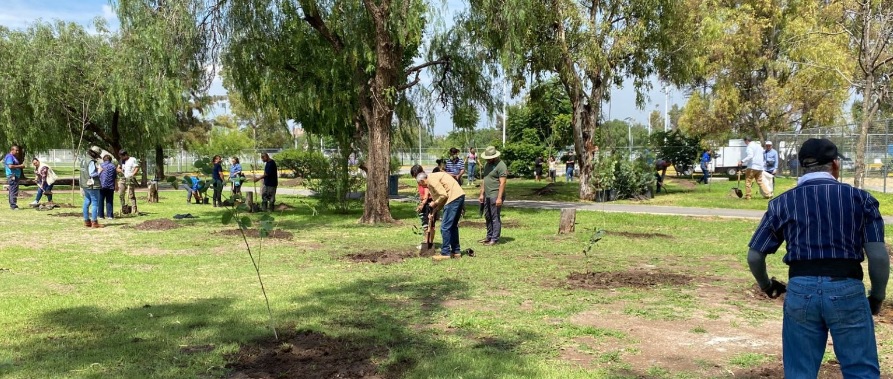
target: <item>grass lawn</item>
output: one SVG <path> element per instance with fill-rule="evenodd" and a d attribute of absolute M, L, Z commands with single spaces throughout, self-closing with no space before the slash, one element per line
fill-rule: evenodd
<path fill-rule="evenodd" d="M 276 228 L 292 233 L 292 239 L 249 239 L 262 273 L 281 340 L 275 343 L 257 278 L 240 237 L 222 233 L 236 228 L 221 224 L 221 209 L 183 204 L 181 192 L 162 192 L 162 203 L 140 205 L 146 216 L 108 221 L 104 229 L 84 229 L 77 209 L 0 211 L 5 227 L 0 229 L 0 360 L 0 378 L 220 378 L 234 371 L 245 373 L 264 346 L 278 355 L 260 368 L 287 361 L 295 371 L 271 373 L 268 377 L 306 377 L 325 368 L 344 366 L 340 377 L 371 377 L 356 374 L 364 369 L 391 378 L 732 378 L 780 368 L 782 302 L 762 298 L 753 291 L 743 252 L 757 221 L 579 212 L 576 235 L 555 235 L 558 211 L 505 209 L 503 243 L 487 248 L 472 242 L 484 236 L 482 220 L 471 216 L 460 229 L 463 248 L 474 247 L 477 256 L 440 262 L 415 255 L 414 204 L 391 202 L 392 212 L 401 222 L 391 226 L 357 225 L 358 215 L 314 214 L 295 197 L 279 198 L 295 208 L 275 213 Z M 884 372 L 893 372 L 893 318 L 885 314 L 877 328 Z M 173 229 L 155 230 L 140 223 L 188 212 L 200 218 L 176 221 Z M 581 253 L 596 227 L 608 232 L 587 257 Z M 786 271 L 778 256 L 770 258 L 770 273 L 784 278 Z M 384 251 L 389 265 L 364 261 L 364 256 Z"/>

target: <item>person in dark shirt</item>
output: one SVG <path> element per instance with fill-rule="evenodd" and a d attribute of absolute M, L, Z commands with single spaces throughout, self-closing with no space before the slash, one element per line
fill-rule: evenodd
<path fill-rule="evenodd" d="M 212 199 L 214 207 L 222 206 L 222 192 L 224 180 L 222 165 L 222 157 L 219 155 L 215 155 L 212 160 L 213 165 L 212 174 L 212 183 L 213 192 Z"/>
<path fill-rule="evenodd" d="M 832 334 L 834 351 L 844 378 L 880 378 L 876 338 L 872 316 L 879 313 L 889 278 L 890 263 L 884 240 L 884 221 L 879 209 L 879 203 L 870 193 L 839 182 L 840 160 L 836 146 L 830 140 L 812 138 L 803 143 L 798 154 L 803 173 L 796 186 L 769 202 L 768 208 L 750 242 L 747 258 L 750 270 L 760 288 L 772 299 L 785 293 L 782 338 L 784 376 L 788 378 L 816 378 L 826 350 L 828 333 Z M 775 253 L 784 242 L 787 249 L 782 261 L 787 264 L 789 281 L 787 285 L 767 275 L 766 255 Z M 862 262 L 867 259 L 871 288 L 867 298 L 863 278 Z"/>
<path fill-rule="evenodd" d="M 575 163 L 574 158 L 574 154 L 570 154 L 566 156 L 566 162 L 565 160 L 566 168 L 566 182 L 571 182 L 573 181 L 574 173 L 574 167 Z"/>
<path fill-rule="evenodd" d="M 540 155 L 535 158 L 535 178 L 537 182 L 540 182 L 543 174 L 543 159 Z"/>
<path fill-rule="evenodd" d="M 265 162 L 264 172 L 261 176 L 257 176 L 253 179 L 256 182 L 262 179 L 263 181 L 263 185 L 261 191 L 261 209 L 267 211 L 273 210 L 276 192 L 278 185 L 278 169 L 275 160 L 271 159 L 267 153 L 263 153 L 261 156 L 262 161 Z"/>

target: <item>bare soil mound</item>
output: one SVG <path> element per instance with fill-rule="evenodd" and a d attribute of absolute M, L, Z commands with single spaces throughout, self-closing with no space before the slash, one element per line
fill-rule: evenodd
<path fill-rule="evenodd" d="M 664 273 L 659 271 L 631 270 L 632 271 L 614 272 L 572 272 L 568 277 L 567 283 L 571 288 L 592 289 L 602 289 L 624 287 L 633 287 L 638 288 L 662 285 L 682 285 L 690 283 L 692 279 L 690 276 L 672 273 Z"/>
<path fill-rule="evenodd" d="M 673 237 L 669 235 L 660 233 L 646 233 L 624 232 L 608 232 L 609 235 L 615 234 L 621 236 L 631 238 L 649 239 L 652 238 L 661 238 L 672 239 Z"/>
<path fill-rule="evenodd" d="M 294 235 L 290 232 L 277 229 L 270 231 L 268 235 L 265 238 L 279 239 L 292 240 Z M 237 236 L 241 237 L 242 235 L 240 229 L 231 229 L 218 232 L 220 234 L 230 236 Z M 252 238 L 260 238 L 259 230 L 255 229 L 249 229 L 245 231 L 245 235 Z"/>
<path fill-rule="evenodd" d="M 387 353 L 386 348 L 362 345 L 342 338 L 333 338 L 317 332 L 309 331 L 300 331 L 287 335 L 280 335 L 280 341 L 267 340 L 244 346 L 236 353 L 228 357 L 231 362 L 226 366 L 234 371 L 227 378 L 232 379 L 256 378 L 258 379 L 291 378 L 326 379 L 330 378 L 353 379 L 383 379 L 391 376 L 381 374 L 378 362 L 382 362 Z M 384 372 L 393 372 L 400 371 L 398 366 Z"/>
<path fill-rule="evenodd" d="M 155 220 L 150 220 L 134 225 L 133 228 L 139 230 L 151 230 L 155 231 L 162 230 L 169 230 L 178 228 L 181 226 L 176 222 L 171 220 L 165 219 L 153 219 Z"/>
<path fill-rule="evenodd" d="M 404 259 L 418 257 L 418 252 L 400 252 L 384 250 L 380 251 L 365 251 L 357 253 L 349 254 L 345 257 L 354 262 L 361 262 L 385 264 L 401 263 Z"/>

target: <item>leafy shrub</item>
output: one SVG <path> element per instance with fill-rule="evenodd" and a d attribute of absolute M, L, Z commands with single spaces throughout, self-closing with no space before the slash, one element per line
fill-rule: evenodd
<path fill-rule="evenodd" d="M 294 149 L 285 149 L 275 155 L 275 157 L 280 167 L 293 171 L 294 176 L 306 179 L 323 175 L 329 170 L 329 159 L 325 157 L 322 153 L 313 151 L 305 151 Z"/>
<path fill-rule="evenodd" d="M 346 213 L 362 204 L 359 199 L 351 199 L 349 195 L 353 192 L 358 192 L 365 187 L 365 181 L 356 166 L 350 166 L 345 158 L 338 158 L 325 160 L 326 168 L 304 178 L 308 188 L 316 193 L 321 205 L 331 210 L 342 213 Z"/>
<path fill-rule="evenodd" d="M 621 156 L 616 161 L 614 168 L 614 182 L 613 189 L 617 191 L 618 198 L 624 199 L 631 198 L 635 198 L 642 195 L 653 186 L 655 181 L 654 172 L 651 166 L 647 163 L 646 159 L 642 158 L 632 161 Z"/>
<path fill-rule="evenodd" d="M 513 176 L 530 177 L 534 177 L 534 166 L 536 158 L 545 156 L 547 149 L 539 140 L 536 130 L 532 129 L 524 129 L 522 133 L 522 137 L 520 141 L 507 143 L 502 149 L 502 159 L 506 162 L 509 173 Z"/>

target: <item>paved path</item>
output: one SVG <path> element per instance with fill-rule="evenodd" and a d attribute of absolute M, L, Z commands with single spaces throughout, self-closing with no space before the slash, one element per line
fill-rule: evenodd
<path fill-rule="evenodd" d="M 573 208 L 583 211 L 599 211 L 617 213 L 624 213 L 691 216 L 698 217 L 710 216 L 715 217 L 751 219 L 761 219 L 766 211 L 762 210 L 730 209 L 665 206 L 626 204 L 570 202 L 544 201 L 520 200 L 505 201 L 505 207 L 516 208 L 539 209 L 556 209 Z M 277 193 L 284 194 L 310 196 L 313 191 L 280 188 Z M 474 208 L 478 207 L 477 199 L 469 199 L 467 201 L 468 207 Z M 893 216 L 884 216 L 885 224 L 893 225 Z"/>

